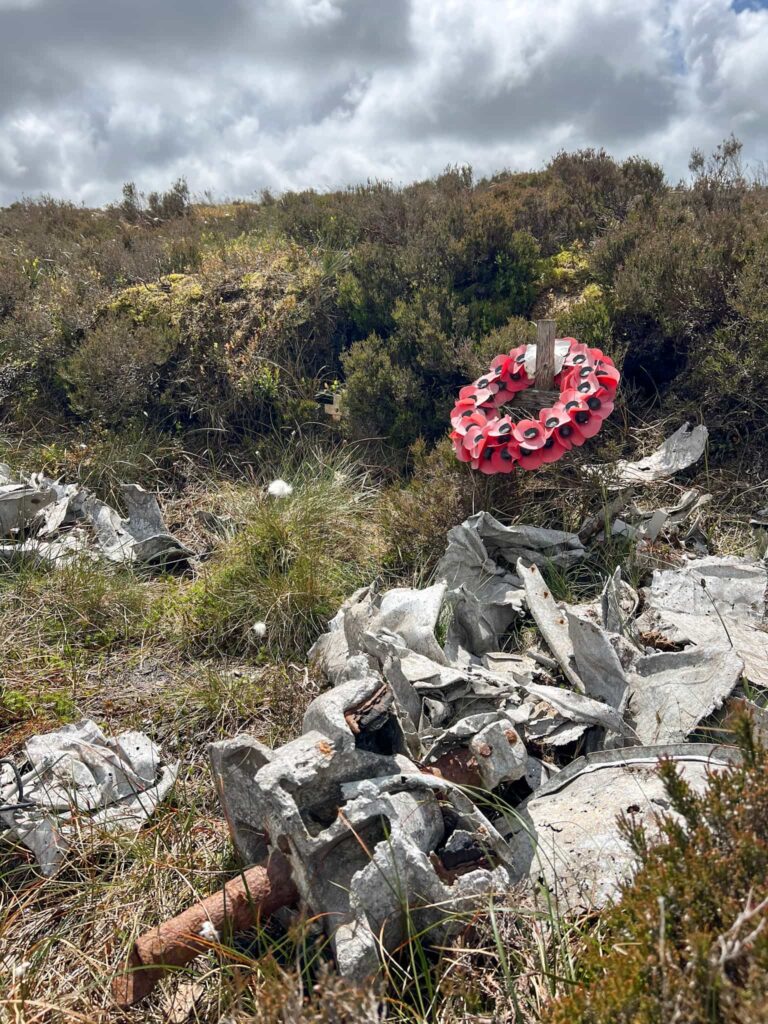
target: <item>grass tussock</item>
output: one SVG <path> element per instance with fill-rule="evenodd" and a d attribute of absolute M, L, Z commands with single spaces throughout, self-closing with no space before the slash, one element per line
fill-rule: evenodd
<path fill-rule="evenodd" d="M 274 497 L 262 486 L 246 496 L 243 528 L 217 552 L 199 579 L 179 603 L 177 628 L 183 641 L 208 654 L 242 655 L 263 652 L 284 657 L 303 656 L 342 602 L 356 588 L 371 581 L 376 574 L 378 541 L 374 517 L 376 494 L 367 477 L 348 456 L 324 456 L 317 451 L 284 468 L 283 475 L 293 490 L 288 496 Z"/>

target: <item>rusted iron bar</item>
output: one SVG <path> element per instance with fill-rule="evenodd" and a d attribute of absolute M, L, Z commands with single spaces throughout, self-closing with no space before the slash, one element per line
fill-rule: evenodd
<path fill-rule="evenodd" d="M 119 1007 L 127 1009 L 148 996 L 167 969 L 182 967 L 211 947 L 211 936 L 242 932 L 282 907 L 294 905 L 298 900 L 298 892 L 293 881 L 290 863 L 286 857 L 274 850 L 266 864 L 249 868 L 241 875 L 225 884 L 221 890 L 191 907 L 179 915 L 150 929 L 137 939 L 130 954 L 124 971 L 115 978 L 112 984 L 112 994 Z"/>

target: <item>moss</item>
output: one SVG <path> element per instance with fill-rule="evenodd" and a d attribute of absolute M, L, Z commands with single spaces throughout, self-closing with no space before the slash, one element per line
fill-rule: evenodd
<path fill-rule="evenodd" d="M 611 335 L 612 320 L 608 305 L 602 288 L 597 283 L 589 283 L 582 290 L 577 300 L 570 305 L 567 310 L 559 319 L 558 328 L 562 335 L 575 337 L 588 344 L 604 348 Z"/>
<path fill-rule="evenodd" d="M 555 289 L 559 291 L 572 291 L 584 284 L 589 272 L 589 262 L 582 242 L 577 241 L 569 248 L 564 248 L 557 253 L 541 261 L 541 281 L 543 289 Z"/>
<path fill-rule="evenodd" d="M 134 324 L 156 323 L 168 327 L 179 329 L 183 317 L 190 305 L 201 300 L 204 294 L 202 283 L 196 275 L 180 274 L 170 274 L 149 285 L 137 285 L 124 289 L 106 307 L 109 312 L 117 316 L 128 316 Z"/>

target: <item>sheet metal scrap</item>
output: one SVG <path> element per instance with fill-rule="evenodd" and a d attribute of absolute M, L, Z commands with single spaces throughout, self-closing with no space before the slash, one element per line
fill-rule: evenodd
<path fill-rule="evenodd" d="M 598 910 L 619 896 L 621 884 L 632 877 L 636 859 L 615 825 L 621 815 L 643 824 L 651 835 L 658 830 L 660 816 L 670 814 L 668 798 L 656 769 L 660 757 L 672 757 L 686 781 L 698 792 L 705 787 L 709 770 L 725 767 L 735 756 L 733 748 L 703 744 L 638 746 L 618 751 L 604 751 L 579 758 L 536 790 L 514 813 L 505 832 L 517 868 L 536 893 L 544 890 L 544 901 L 550 908 L 554 905 L 559 913 Z"/>
<path fill-rule="evenodd" d="M 526 603 L 547 645 L 553 654 L 565 677 L 578 692 L 585 693 L 585 687 L 573 664 L 573 648 L 570 638 L 566 614 L 559 606 L 553 597 L 549 588 L 535 565 L 526 565 L 521 558 L 517 565 L 517 571 L 524 584 Z"/>
<path fill-rule="evenodd" d="M 743 673 L 744 663 L 730 647 L 712 647 L 698 646 L 679 652 L 666 652 L 649 655 L 639 659 L 629 679 L 629 716 L 640 743 L 650 744 L 682 741 L 693 732 L 701 721 L 711 715 L 735 689 Z"/>
<path fill-rule="evenodd" d="M 0 475 L 0 537 L 7 540 L 0 545 L 0 560 L 13 564 L 27 560 L 60 566 L 79 557 L 102 558 L 111 562 L 128 563 L 166 570 L 187 565 L 194 554 L 167 530 L 156 497 L 137 485 L 125 485 L 122 490 L 128 514 L 125 519 L 115 510 L 78 484 L 65 484 L 36 474 L 22 481 L 12 481 L 7 467 L 2 465 Z"/>
<path fill-rule="evenodd" d="M 650 587 L 643 592 L 645 608 L 637 621 L 637 628 L 646 633 L 658 633 L 674 644 L 730 646 L 743 661 L 745 675 L 753 684 L 768 687 L 768 617 L 766 613 L 766 588 L 768 584 L 768 568 L 764 562 L 734 557 L 709 557 L 694 560 L 678 569 L 654 571 Z"/>
<path fill-rule="evenodd" d="M 617 811 L 651 814 L 665 800 L 654 768 L 661 751 L 681 759 L 696 785 L 704 779 L 704 755 L 696 745 L 647 747 L 689 738 L 738 687 L 743 662 L 728 644 L 649 654 L 637 629 L 639 595 L 617 574 L 607 581 L 601 599 L 577 609 L 556 601 L 538 567 L 555 558 L 567 565 L 583 556 L 583 546 L 575 535 L 500 526 L 491 516 L 477 515 L 453 531 L 434 586 L 425 589 L 361 590 L 345 603 L 312 652 L 334 686 L 309 705 L 302 737 L 272 752 L 247 737 L 212 746 L 211 753 L 220 798 L 237 848 L 247 863 L 276 848 L 288 859 L 301 899 L 327 926 L 341 972 L 361 982 L 377 969 L 381 947 L 395 949 L 404 936 L 403 904 L 406 892 L 419 927 L 434 928 L 496 887 L 548 877 L 548 857 L 565 870 L 565 888 L 581 901 L 609 899 L 631 865 L 616 829 Z M 741 565 L 738 585 L 716 559 L 692 563 L 712 581 L 704 604 L 686 580 L 666 579 L 663 592 L 701 613 L 711 598 L 758 629 L 760 576 L 753 563 Z M 511 617 L 528 615 L 534 620 L 542 641 L 512 653 L 502 650 Z M 534 842 L 511 831 L 499 809 L 505 801 L 519 802 L 529 792 L 523 807 Z M 447 613 L 454 615 L 444 646 L 436 639 Z M 484 790 L 496 795 L 480 809 L 471 798 Z M 591 751 L 577 770 L 567 763 L 583 751 Z M 563 816 L 562 843 L 552 848 Z M 545 865 L 533 863 L 536 845 Z"/>
<path fill-rule="evenodd" d="M 461 627 L 449 636 L 449 648 L 469 642 L 482 643 L 484 650 L 493 650 L 499 645 L 493 641 L 504 633 L 514 618 L 522 609 L 523 596 L 520 575 L 511 569 L 521 557 L 528 564 L 566 568 L 584 558 L 585 548 L 576 534 L 521 525 L 506 528 L 487 512 L 479 512 L 448 532 L 448 548 L 436 569 L 436 578 L 445 581 L 452 596 L 455 623 Z"/>
<path fill-rule="evenodd" d="M 647 484 L 664 480 L 697 462 L 704 453 L 708 437 L 708 429 L 703 425 L 697 425 L 691 429 L 690 423 L 685 423 L 654 452 L 648 457 L 635 461 L 620 460 L 610 465 L 592 465 L 585 468 L 599 475 L 609 478 L 609 485 L 613 488 Z"/>
<path fill-rule="evenodd" d="M 138 831 L 175 783 L 178 766 L 164 762 L 159 748 L 143 733 L 128 731 L 108 738 L 94 722 L 87 720 L 49 733 L 33 736 L 25 744 L 22 762 L 19 766 L 26 807 L 0 812 L 0 818 L 6 837 L 17 840 L 33 852 L 44 875 L 52 875 L 63 862 L 73 837 L 89 828 L 96 830 Z M 16 783 L 0 775 L 0 804 L 5 804 Z"/>

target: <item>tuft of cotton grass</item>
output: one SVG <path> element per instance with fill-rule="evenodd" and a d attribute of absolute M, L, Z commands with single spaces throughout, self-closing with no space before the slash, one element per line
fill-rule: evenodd
<path fill-rule="evenodd" d="M 277 498 L 283 498 L 291 496 L 293 492 L 293 486 L 282 479 L 275 479 L 268 485 L 267 493 L 271 496 Z"/>
<path fill-rule="evenodd" d="M 198 932 L 199 936 L 205 940 L 212 942 L 220 942 L 220 937 L 219 933 L 210 920 L 206 920 L 202 924 Z"/>
<path fill-rule="evenodd" d="M 260 639 L 266 636 L 267 630 L 267 626 L 265 622 L 261 621 L 256 621 L 251 628 L 253 633 L 256 637 Z"/>
<path fill-rule="evenodd" d="M 13 967 L 11 973 L 13 981 L 19 981 L 23 979 L 28 970 L 31 966 L 31 961 L 25 960 Z"/>

